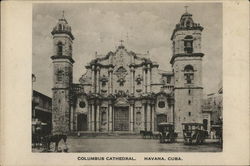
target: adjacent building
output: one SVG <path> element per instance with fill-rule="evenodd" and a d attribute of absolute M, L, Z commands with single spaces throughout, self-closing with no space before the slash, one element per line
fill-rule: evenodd
<path fill-rule="evenodd" d="M 33 90 L 32 99 L 32 130 L 34 134 L 36 129 L 35 129 L 37 124 L 41 124 L 44 125 L 44 132 L 49 133 L 51 132 L 52 120 L 52 99 L 46 95 L 43 94 L 35 90 Z"/>

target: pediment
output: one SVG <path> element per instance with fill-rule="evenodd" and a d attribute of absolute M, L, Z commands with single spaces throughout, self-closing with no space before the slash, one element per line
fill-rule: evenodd
<path fill-rule="evenodd" d="M 118 98 L 117 98 L 115 102 L 115 106 L 124 106 L 122 107 L 126 106 L 129 106 L 129 104 L 128 100 L 124 97 L 120 97 Z"/>

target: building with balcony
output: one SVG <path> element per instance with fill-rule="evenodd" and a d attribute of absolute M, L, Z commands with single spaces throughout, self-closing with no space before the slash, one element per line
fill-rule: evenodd
<path fill-rule="evenodd" d="M 32 130 L 34 133 L 36 129 L 35 128 L 37 124 L 42 124 L 46 127 L 43 128 L 46 128 L 46 132 L 49 133 L 51 132 L 52 124 L 52 98 L 45 95 L 35 90 L 33 90 L 32 101 Z"/>

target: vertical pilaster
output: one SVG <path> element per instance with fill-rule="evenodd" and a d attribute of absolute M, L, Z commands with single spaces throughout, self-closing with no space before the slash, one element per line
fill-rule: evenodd
<path fill-rule="evenodd" d="M 109 127 L 109 131 L 113 131 L 113 124 L 112 126 L 113 122 L 112 118 L 113 116 L 113 115 L 112 111 L 113 113 L 112 109 L 112 105 L 109 105 L 109 125 L 108 123 Z"/>
<path fill-rule="evenodd" d="M 132 103 L 130 106 L 130 131 L 133 132 L 134 128 L 134 107 Z"/>
<path fill-rule="evenodd" d="M 96 131 L 99 132 L 100 128 L 100 115 L 99 117 L 100 111 L 100 107 L 101 106 L 97 105 L 96 116 Z"/>
<path fill-rule="evenodd" d="M 93 103 L 91 106 L 91 109 L 92 107 L 91 112 L 92 112 L 91 119 L 91 127 L 92 131 L 95 131 L 95 107 Z"/>
<path fill-rule="evenodd" d="M 97 69 L 96 73 L 97 71 L 97 79 L 96 83 L 97 89 L 96 93 L 100 93 L 100 69 L 98 65 Z"/>
<path fill-rule="evenodd" d="M 143 130 L 144 130 L 148 129 L 146 127 L 146 104 L 147 103 L 143 104 L 142 117 L 143 126 Z"/>
<path fill-rule="evenodd" d="M 92 93 L 95 93 L 95 73 L 94 66 L 92 66 L 91 73 L 91 79 L 92 89 L 91 87 L 92 91 L 91 89 Z"/>
<path fill-rule="evenodd" d="M 155 105 L 152 105 L 151 110 L 152 110 L 152 114 L 151 117 L 152 115 L 151 121 L 152 119 L 152 130 L 154 133 L 155 129 Z"/>
<path fill-rule="evenodd" d="M 109 78 L 108 85 L 108 94 L 111 94 L 111 78 L 110 71 L 108 71 L 108 80 Z"/>
<path fill-rule="evenodd" d="M 130 72 L 130 94 L 134 93 L 133 92 L 133 71 L 131 67 Z"/>
<path fill-rule="evenodd" d="M 111 73 L 111 92 L 113 95 L 113 70 L 112 68 L 110 75 Z"/>
<path fill-rule="evenodd" d="M 151 71 L 150 64 L 148 64 L 147 69 L 148 70 L 147 73 L 147 83 L 148 81 L 147 86 L 147 91 L 150 92 L 151 92 Z"/>
<path fill-rule="evenodd" d="M 72 104 L 70 107 L 70 130 L 73 131 L 74 129 L 74 110 Z"/>
<path fill-rule="evenodd" d="M 151 124 L 151 106 L 148 102 L 147 105 L 147 131 L 150 131 L 151 126 L 150 128 Z"/>
<path fill-rule="evenodd" d="M 133 70 L 133 83 L 132 81 L 133 85 L 133 95 L 135 92 L 135 70 Z"/>
<path fill-rule="evenodd" d="M 143 92 L 146 92 L 146 72 L 145 68 L 141 69 L 143 70 Z"/>
<path fill-rule="evenodd" d="M 88 116 L 87 114 L 88 122 L 88 131 L 91 131 L 91 107 L 88 107 Z"/>

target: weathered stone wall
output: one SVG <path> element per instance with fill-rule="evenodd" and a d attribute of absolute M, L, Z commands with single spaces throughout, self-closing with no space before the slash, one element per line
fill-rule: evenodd
<path fill-rule="evenodd" d="M 52 107 L 52 133 L 55 134 L 67 134 L 70 130 L 69 126 L 70 122 L 70 117 L 69 94 L 69 90 L 67 89 L 62 89 L 60 90 L 53 90 Z"/>
<path fill-rule="evenodd" d="M 176 32 L 174 37 L 175 45 L 174 50 L 175 54 L 185 53 L 184 48 L 184 43 L 183 39 L 187 36 L 189 35 L 193 36 L 193 52 L 200 53 L 202 51 L 201 48 L 201 31 L 199 30 L 180 30 Z"/>
<path fill-rule="evenodd" d="M 194 122 L 198 123 L 202 123 L 202 110 L 201 106 L 202 102 L 202 89 L 191 89 L 191 95 L 189 95 L 188 89 L 175 89 L 175 125 L 177 133 L 182 131 L 182 127 L 181 124 L 184 123 Z M 190 100 L 190 104 L 189 102 Z"/>

